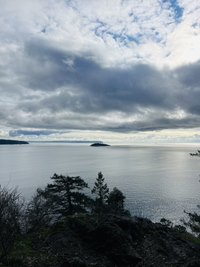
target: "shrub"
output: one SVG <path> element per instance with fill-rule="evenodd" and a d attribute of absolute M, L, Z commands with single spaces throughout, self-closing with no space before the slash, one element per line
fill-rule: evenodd
<path fill-rule="evenodd" d="M 2 259 L 7 258 L 7 257 L 13 246 L 15 242 L 17 237 L 20 233 L 21 227 L 21 221 L 23 213 L 23 201 L 20 195 L 15 188 L 15 190 L 9 190 L 0 187 L 0 259 Z"/>

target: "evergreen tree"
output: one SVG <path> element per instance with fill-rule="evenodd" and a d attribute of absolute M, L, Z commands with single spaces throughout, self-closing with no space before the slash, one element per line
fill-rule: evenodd
<path fill-rule="evenodd" d="M 105 178 L 104 178 L 102 173 L 100 172 L 99 172 L 95 182 L 94 188 L 92 190 L 92 194 L 94 194 L 96 195 L 95 204 L 95 210 L 97 213 L 101 213 L 105 208 L 107 201 L 109 193 L 109 189 L 106 183 L 104 182 Z"/>
<path fill-rule="evenodd" d="M 51 214 L 51 209 L 52 209 L 51 205 L 48 200 L 44 197 L 44 192 L 42 189 L 38 188 L 35 195 L 34 195 L 30 201 L 27 206 L 26 212 L 27 226 L 27 230 L 30 231 L 35 231 L 41 228 L 42 227 L 48 226 L 51 222 L 52 219 Z"/>
<path fill-rule="evenodd" d="M 185 224 L 188 228 L 189 226 L 192 231 L 193 232 L 198 235 L 199 239 L 200 237 L 200 215 L 195 212 L 193 213 L 184 212 L 189 216 L 189 221 L 186 222 L 185 220 L 182 220 L 184 224 Z"/>
<path fill-rule="evenodd" d="M 51 207 L 53 214 L 60 215 L 60 216 L 71 215 L 75 213 L 76 212 L 86 212 L 86 210 L 90 203 L 90 198 L 85 195 L 85 194 L 81 192 L 79 192 L 89 187 L 88 186 L 82 178 L 78 177 L 80 176 L 73 177 L 54 174 L 52 178 L 53 182 L 52 184 L 48 184 L 43 193 L 43 196 L 47 199 L 48 203 Z"/>
<path fill-rule="evenodd" d="M 117 188 L 115 187 L 110 193 L 108 197 L 108 202 L 107 200 L 108 206 L 108 212 L 111 213 L 118 215 L 124 215 L 130 217 L 131 215 L 129 211 L 124 207 L 125 197 L 121 191 Z"/>
<path fill-rule="evenodd" d="M 189 217 L 189 220 L 187 221 L 186 222 L 184 218 L 182 221 L 185 225 L 185 226 L 190 228 L 192 231 L 193 232 L 200 238 L 200 214 L 196 212 L 192 213 L 184 211 Z M 200 205 L 197 205 L 198 208 L 200 208 Z"/>
<path fill-rule="evenodd" d="M 108 207 L 109 211 L 115 214 L 122 214 L 124 211 L 124 203 L 125 197 L 121 191 L 117 188 L 115 187 L 110 193 L 108 197 Z"/>

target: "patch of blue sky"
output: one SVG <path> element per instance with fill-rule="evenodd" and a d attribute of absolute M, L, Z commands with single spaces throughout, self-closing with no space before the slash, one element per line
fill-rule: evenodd
<path fill-rule="evenodd" d="M 138 34 L 134 36 L 127 35 L 127 40 L 130 42 L 135 42 L 137 44 L 141 44 L 142 42 L 142 34 Z"/>
<path fill-rule="evenodd" d="M 161 35 L 155 28 L 151 28 L 151 32 L 152 31 L 150 35 L 149 33 L 149 38 L 150 38 L 157 43 L 162 43 L 166 42 L 164 41 L 162 36 Z"/>
<path fill-rule="evenodd" d="M 97 25 L 94 30 L 96 36 L 101 37 L 101 39 L 107 30 L 107 26 L 106 23 L 103 22 L 99 20 L 96 21 Z"/>
<path fill-rule="evenodd" d="M 95 35 L 103 39 L 105 39 L 106 35 L 111 37 L 117 42 L 125 46 L 128 46 L 129 44 L 134 42 L 134 43 L 138 45 L 142 43 L 143 43 L 143 35 L 139 33 L 134 35 L 130 35 L 126 34 L 123 30 L 118 33 L 109 30 L 109 26 L 105 23 L 99 20 L 95 21 L 96 25 L 94 29 L 94 31 Z"/>
<path fill-rule="evenodd" d="M 163 39 L 157 31 L 153 36 L 152 34 L 152 38 L 156 43 L 160 43 L 163 42 Z"/>
<path fill-rule="evenodd" d="M 139 22 L 139 17 L 137 16 L 132 12 L 130 12 L 129 14 L 129 18 L 130 16 L 132 18 L 132 22 L 136 22 L 135 23 Z"/>
<path fill-rule="evenodd" d="M 123 32 L 118 32 L 120 33 L 109 31 L 107 27 L 104 23 L 100 23 L 94 30 L 95 35 L 105 40 L 106 38 L 106 36 L 110 36 L 116 42 L 121 45 L 128 47 L 132 44 L 138 45 L 138 46 L 146 42 L 147 39 L 151 40 L 154 42 L 162 44 L 165 44 L 165 40 L 163 38 L 157 30 L 153 28 L 151 29 L 152 31 L 145 34 L 139 33 L 132 35 L 127 34 Z"/>
<path fill-rule="evenodd" d="M 142 43 L 142 39 L 143 35 L 141 34 L 137 34 L 133 36 L 131 35 L 124 34 L 118 33 L 109 32 L 105 33 L 108 34 L 116 41 L 126 46 L 128 46 L 128 44 L 133 43 L 133 42 L 138 45 Z"/>
<path fill-rule="evenodd" d="M 181 19 L 183 15 L 184 9 L 185 8 L 183 8 L 179 5 L 178 0 L 163 0 L 164 3 L 169 3 L 170 7 L 173 11 L 173 16 L 176 22 L 180 22 Z"/>

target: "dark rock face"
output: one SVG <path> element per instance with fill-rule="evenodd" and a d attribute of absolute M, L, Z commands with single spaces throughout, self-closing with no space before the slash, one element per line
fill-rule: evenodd
<path fill-rule="evenodd" d="M 12 140 L 0 139 L 0 145 L 10 145 L 25 144 L 30 144 L 28 142 L 24 141 Z"/>

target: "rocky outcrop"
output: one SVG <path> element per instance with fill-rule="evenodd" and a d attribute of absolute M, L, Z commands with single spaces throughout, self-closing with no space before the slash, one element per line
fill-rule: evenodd
<path fill-rule="evenodd" d="M 46 267 L 134 267 L 146 267 L 150 266 L 157 267 L 174 267 L 178 266 L 187 267 L 191 267 L 200 266 L 200 240 L 185 231 L 184 227 L 171 227 L 158 223 L 154 223 L 146 219 L 122 217 L 106 217 L 100 219 L 90 215 L 79 215 L 69 217 L 64 221 L 57 224 L 48 229 L 44 229 L 31 235 L 31 242 L 26 239 L 26 243 L 32 244 L 30 250 L 34 251 L 31 255 L 23 258 L 23 262 L 24 266 L 31 267 L 35 266 L 40 267 L 44 266 L 44 261 Z M 19 255 L 23 254 L 22 248 Z M 36 261 L 37 265 L 32 264 Z"/>

